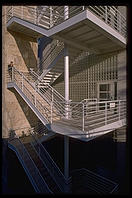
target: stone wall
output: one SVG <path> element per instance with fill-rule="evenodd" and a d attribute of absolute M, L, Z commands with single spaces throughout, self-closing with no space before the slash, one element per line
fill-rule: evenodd
<path fill-rule="evenodd" d="M 7 89 L 7 81 L 6 77 L 7 73 L 8 65 L 12 60 L 14 62 L 14 66 L 19 70 L 24 71 L 28 71 L 30 67 L 34 68 L 35 69 L 36 68 L 37 58 L 37 43 L 33 42 L 30 38 L 25 35 L 15 32 L 7 31 L 6 24 L 6 6 L 3 6 L 2 9 L 2 136 L 3 138 L 8 137 L 8 132 L 10 128 L 17 129 L 15 128 L 29 127 L 37 123 L 38 119 L 28 106 L 14 89 L 10 90 Z"/>

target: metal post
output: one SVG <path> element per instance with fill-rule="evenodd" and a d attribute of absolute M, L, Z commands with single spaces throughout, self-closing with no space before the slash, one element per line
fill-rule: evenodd
<path fill-rule="evenodd" d="M 23 15 L 24 17 L 23 12 L 24 7 L 22 5 L 21 8 L 21 17 L 23 20 Z"/>
<path fill-rule="evenodd" d="M 65 87 L 65 95 L 66 105 L 65 109 L 66 115 L 65 113 L 67 120 L 68 118 L 68 112 L 69 98 L 69 62 L 68 49 L 66 45 L 65 44 L 65 48 L 64 63 L 64 73 Z"/>
<path fill-rule="evenodd" d="M 82 6 L 83 11 L 85 7 L 86 6 Z"/>
<path fill-rule="evenodd" d="M 105 6 L 105 21 L 107 24 L 107 19 L 108 15 L 107 10 L 107 6 Z"/>
<path fill-rule="evenodd" d="M 11 79 L 12 77 L 11 81 L 14 81 L 14 67 L 12 67 L 12 68 Z"/>
<path fill-rule="evenodd" d="M 67 181 L 69 177 L 69 137 L 68 136 L 64 136 L 64 175 L 66 179 Z"/>
<path fill-rule="evenodd" d="M 50 29 L 53 25 L 53 13 L 52 6 L 50 6 Z"/>
<path fill-rule="evenodd" d="M 52 125 L 53 113 L 53 88 L 52 88 L 51 101 L 51 123 Z"/>
<path fill-rule="evenodd" d="M 13 12 L 14 10 L 13 9 L 13 5 L 12 8 L 12 18 L 14 14 Z"/>
<path fill-rule="evenodd" d="M 36 86 L 35 88 L 35 108 L 36 106 Z"/>
<path fill-rule="evenodd" d="M 84 131 L 85 120 L 85 116 L 84 112 L 85 106 L 84 107 L 85 104 L 83 102 L 82 106 L 83 104 L 82 109 L 83 118 L 82 123 L 82 130 Z"/>
<path fill-rule="evenodd" d="M 22 92 L 23 90 L 23 72 L 22 74 Z"/>
<path fill-rule="evenodd" d="M 53 102 L 51 102 L 51 123 L 52 125 L 52 120 L 53 114 L 52 116 L 53 110 Z"/>
<path fill-rule="evenodd" d="M 105 102 L 105 126 L 107 123 L 107 102 Z"/>
<path fill-rule="evenodd" d="M 64 48 L 65 46 L 64 50 L 65 48 L 64 59 L 64 74 L 65 90 L 65 99 L 67 104 L 66 105 L 66 109 L 65 107 L 66 113 L 66 118 L 68 118 L 68 112 L 69 96 L 69 61 L 68 48 L 65 43 Z M 64 137 L 64 174 L 67 181 L 69 177 L 69 137 L 65 136 Z M 68 6 L 64 6 L 64 10 L 66 11 L 64 14 L 65 21 L 69 16 L 68 15 Z"/>
<path fill-rule="evenodd" d="M 121 14 L 119 12 L 119 33 L 121 33 L 122 28 L 121 25 L 122 27 L 121 22 Z"/>
<path fill-rule="evenodd" d="M 52 87 L 52 92 L 51 99 L 52 103 L 54 98 L 53 97 L 54 92 Z"/>
<path fill-rule="evenodd" d="M 119 101 L 119 121 L 120 119 L 120 99 Z"/>
<path fill-rule="evenodd" d="M 69 17 L 69 6 L 64 6 L 64 20 L 68 19 Z"/>
<path fill-rule="evenodd" d="M 33 8 L 34 10 L 34 22 L 36 25 L 38 21 L 36 20 L 38 20 L 37 13 L 37 7 Z"/>

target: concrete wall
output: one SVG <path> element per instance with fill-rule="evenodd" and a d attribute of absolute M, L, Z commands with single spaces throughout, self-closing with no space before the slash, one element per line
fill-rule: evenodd
<path fill-rule="evenodd" d="M 83 59 L 74 64 L 70 67 L 70 78 L 69 82 L 70 88 L 70 99 L 74 101 L 80 101 L 87 98 L 98 98 L 98 84 L 101 83 L 113 83 L 117 81 L 117 52 L 112 53 L 114 54 L 96 55 L 89 55 Z M 53 83 L 53 87 L 59 92 L 63 95 L 64 95 L 64 74 L 63 74 Z"/>
<path fill-rule="evenodd" d="M 8 32 L 6 26 L 6 6 L 3 6 L 2 9 L 2 137 L 8 137 L 8 130 L 11 128 L 15 129 L 17 128 L 28 127 L 33 125 L 37 122 L 37 118 L 30 109 L 27 105 L 18 94 L 13 89 L 8 91 L 7 86 L 7 78 L 6 80 L 8 64 L 12 61 L 14 62 L 14 66 L 19 70 L 24 71 L 28 71 L 30 67 L 34 68 L 36 67 L 37 57 L 37 43 L 31 41 L 31 38 L 29 38 L 25 35 L 15 32 Z"/>

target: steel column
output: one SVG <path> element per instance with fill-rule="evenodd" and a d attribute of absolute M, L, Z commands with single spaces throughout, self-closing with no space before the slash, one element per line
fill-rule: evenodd
<path fill-rule="evenodd" d="M 105 126 L 107 123 L 107 102 L 105 102 Z"/>
<path fill-rule="evenodd" d="M 66 108 L 66 118 L 68 118 L 68 110 L 69 96 L 69 61 L 68 50 L 66 45 L 65 43 L 65 48 L 64 63 L 64 74 L 65 88 L 65 94 L 66 106 L 65 110 Z"/>
<path fill-rule="evenodd" d="M 85 114 L 84 116 L 85 108 L 85 104 L 83 102 L 82 107 L 82 118 L 83 116 L 82 125 L 82 130 L 84 133 L 85 121 Z"/>
<path fill-rule="evenodd" d="M 64 56 L 64 76 L 65 88 L 65 92 L 66 108 L 65 108 L 66 110 L 66 118 L 68 118 L 68 111 L 69 95 L 69 58 L 67 45 L 65 43 L 64 48 L 65 49 Z M 65 136 L 64 137 L 64 174 L 67 181 L 69 177 L 69 137 Z M 65 21 L 69 16 L 68 11 L 68 6 L 64 6 L 64 17 Z"/>
<path fill-rule="evenodd" d="M 68 136 L 64 136 L 64 175 L 67 180 L 68 180 L 69 176 L 69 137 Z"/>

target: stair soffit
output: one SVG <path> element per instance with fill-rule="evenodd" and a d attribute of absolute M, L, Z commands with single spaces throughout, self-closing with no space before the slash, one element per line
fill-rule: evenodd
<path fill-rule="evenodd" d="M 85 48 L 90 49 L 94 46 L 88 42 L 92 39 L 96 46 L 96 39 L 98 38 L 98 43 L 100 37 L 100 44 L 102 44 L 102 40 L 105 39 L 104 45 L 105 46 L 101 49 L 105 51 L 108 49 L 110 43 L 111 44 L 113 48 L 119 50 L 117 49 L 125 48 L 126 46 L 126 38 L 124 37 L 115 30 L 110 26 L 96 16 L 94 14 L 87 10 L 85 10 L 85 11 L 71 18 L 56 26 L 49 30 L 50 34 L 51 37 L 60 39 L 64 41 L 72 44 L 77 46 L 77 44 L 80 45 Z M 95 50 L 98 50 L 97 54 L 98 53 L 102 52 L 100 48 L 98 49 L 99 45 L 94 47 Z"/>
<path fill-rule="evenodd" d="M 126 38 L 125 38 L 115 30 L 88 10 L 86 10 L 81 13 L 77 15 L 72 17 L 58 25 L 49 29 L 49 30 L 42 27 L 36 25 L 32 23 L 13 16 L 7 24 L 7 28 L 13 30 L 17 31 L 17 27 L 19 32 L 22 32 L 36 38 L 44 36 L 51 37 L 58 39 L 60 39 L 68 44 L 70 44 L 74 47 L 80 48 L 82 50 L 88 50 L 95 53 L 109 52 L 113 49 L 118 50 L 126 47 Z M 91 44 L 91 40 L 92 38 L 93 42 Z"/>
<path fill-rule="evenodd" d="M 115 129 L 119 128 L 124 125 L 124 121 L 121 120 L 114 122 L 110 124 L 105 125 L 101 127 L 99 127 L 89 131 L 87 134 L 86 132 L 84 133 L 83 131 L 71 126 L 65 125 L 63 122 L 59 121 L 53 122 L 51 125 L 51 130 L 52 130 L 59 134 L 71 137 L 72 138 L 79 139 L 79 140 L 87 142 L 91 140 L 101 136 L 102 135 L 104 135 L 115 130 Z"/>
<path fill-rule="evenodd" d="M 32 37 L 39 38 L 45 36 L 49 37 L 48 36 L 48 30 L 44 28 L 39 26 L 32 23 L 16 17 L 13 17 L 8 21 L 7 26 L 7 27 L 9 30 L 16 31 L 26 34 L 28 34 L 28 36 L 30 35 Z"/>

